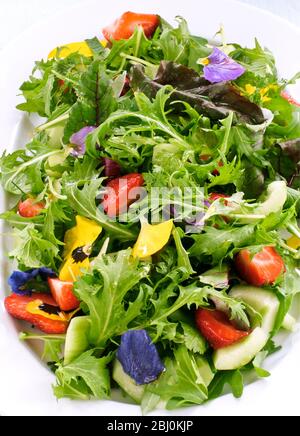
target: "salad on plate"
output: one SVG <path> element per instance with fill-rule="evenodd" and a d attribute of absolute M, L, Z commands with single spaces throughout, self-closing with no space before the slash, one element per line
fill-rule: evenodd
<path fill-rule="evenodd" d="M 7 282 L 12 291 L 3 302 L 11 317 L 24 321 L 20 339 L 44 344 L 43 358 L 57 378 L 52 390 L 57 398 L 88 399 L 108 399 L 115 388 L 123 391 L 129 401 L 140 404 L 144 414 L 158 407 L 172 409 L 205 403 L 230 389 L 235 397 L 242 396 L 244 383 L 250 378 L 269 377 L 263 363 L 267 356 L 277 351 L 276 335 L 281 330 L 293 331 L 297 322 L 290 312 L 294 298 L 300 290 L 300 231 L 297 220 L 300 210 L 300 107 L 287 90 L 300 76 L 286 80 L 279 76 L 273 54 L 256 40 L 254 48 L 243 47 L 236 43 L 227 43 L 222 29 L 210 40 L 191 34 L 186 21 L 178 16 L 175 29 L 158 15 L 126 12 L 94 38 L 61 46 L 50 52 L 47 60 L 36 62 L 33 73 L 20 88 L 25 100 L 17 108 L 40 117 L 31 141 L 23 148 L 1 155 L 1 183 L 7 195 L 9 207 L 0 217 L 10 226 L 9 239 L 14 242 L 8 256 L 16 263 Z"/>

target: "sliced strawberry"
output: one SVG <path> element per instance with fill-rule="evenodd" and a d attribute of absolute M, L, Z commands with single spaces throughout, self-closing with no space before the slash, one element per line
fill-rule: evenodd
<path fill-rule="evenodd" d="M 236 329 L 231 323 L 229 319 L 226 314 L 220 311 L 216 310 L 202 309 L 198 309 L 196 313 L 196 323 L 197 327 L 201 333 L 211 346 L 215 350 L 229 346 L 245 337 L 249 335 L 249 332 Z"/>
<path fill-rule="evenodd" d="M 281 257 L 273 247 L 264 247 L 261 251 L 252 256 L 249 250 L 244 249 L 239 252 L 235 258 L 235 267 L 240 277 L 250 284 L 258 287 L 268 285 L 272 285 L 285 270 L 285 265 Z"/>
<path fill-rule="evenodd" d="M 70 282 L 62 281 L 56 278 L 52 278 L 48 277 L 48 282 L 52 295 L 54 299 L 62 311 L 70 311 L 75 309 L 79 307 L 80 302 L 75 296 L 73 292 L 74 283 Z"/>
<path fill-rule="evenodd" d="M 291 104 L 296 106 L 300 107 L 300 103 L 293 98 L 287 91 L 282 91 L 281 94 L 281 96 Z"/>
<path fill-rule="evenodd" d="M 18 211 L 20 215 L 20 216 L 30 218 L 34 217 L 40 214 L 40 213 L 45 207 L 45 203 L 43 202 L 38 202 L 33 198 L 28 198 L 24 201 L 19 203 L 18 207 Z"/>
<path fill-rule="evenodd" d="M 141 188 L 144 183 L 144 179 L 142 175 L 137 173 L 133 173 L 111 180 L 107 185 L 107 194 L 105 194 L 102 204 L 104 210 L 107 215 L 111 217 L 118 215 L 127 211 L 129 206 L 137 200 L 139 196 L 138 188 Z"/>
<path fill-rule="evenodd" d="M 30 296 L 24 296 L 13 294 L 5 298 L 4 304 L 7 311 L 10 315 L 17 319 L 23 320 L 33 325 L 43 332 L 50 334 L 64 334 L 67 330 L 68 323 L 64 321 L 54 320 L 44 317 L 40 315 L 32 314 L 26 310 L 28 304 L 32 302 L 37 300 L 41 300 L 45 304 L 50 305 L 48 306 L 58 307 L 53 298 L 48 294 L 44 294 L 41 293 Z"/>
<path fill-rule="evenodd" d="M 209 201 L 213 202 L 221 198 L 229 198 L 229 196 L 225 194 L 217 193 L 211 193 L 209 196 Z M 225 201 L 225 205 L 229 204 L 227 203 L 229 202 Z"/>
<path fill-rule="evenodd" d="M 149 38 L 153 35 L 160 22 L 159 16 L 151 14 L 143 14 L 131 12 L 125 12 L 121 17 L 116 20 L 110 25 L 106 27 L 102 30 L 104 36 L 107 41 L 126 39 L 129 39 L 133 34 L 137 26 L 141 26 L 143 28 L 145 35 Z"/>

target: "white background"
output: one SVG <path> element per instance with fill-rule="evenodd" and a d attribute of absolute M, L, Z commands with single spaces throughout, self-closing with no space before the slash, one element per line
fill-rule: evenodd
<path fill-rule="evenodd" d="M 8 42 L 31 25 L 45 17 L 54 14 L 59 10 L 66 9 L 66 20 L 67 18 L 67 8 L 70 6 L 80 2 L 80 0 L 1 0 L 0 11 L 0 49 L 4 47 Z M 279 15 L 288 19 L 295 24 L 300 25 L 300 0 L 240 0 L 244 2 L 267 9 Z M 148 10 L 151 9 L 151 1 L 147 0 L 140 0 L 145 2 Z M 164 2 L 170 1 L 170 5 L 173 0 L 160 0 Z"/>
<path fill-rule="evenodd" d="M 120 403 L 102 402 L 100 408 L 98 402 L 85 402 L 77 403 L 66 400 L 56 402 L 51 391 L 52 375 L 28 351 L 24 345 L 17 341 L 11 320 L 4 312 L 0 303 L 0 338 L 1 360 L 0 383 L 0 410 L 10 416 L 27 415 L 52 415 L 91 416 L 101 414 L 107 417 L 116 413 L 128 416 L 128 407 Z M 94 11 L 84 10 L 80 7 L 80 13 L 73 11 L 71 20 L 67 14 L 48 21 L 48 25 L 35 26 L 34 31 L 18 39 L 5 53 L 5 58 L 0 58 L 0 94 L 1 98 L 0 113 L 2 142 L 6 143 L 6 136 L 10 138 L 13 129 L 20 117 L 20 113 L 13 109 L 16 100 L 15 91 L 22 79 L 28 75 L 34 59 L 45 55 L 45 47 L 54 47 L 63 40 L 66 32 L 72 38 L 84 38 L 92 27 L 94 35 L 102 21 L 101 8 L 105 1 L 110 2 L 109 21 L 113 20 L 115 0 L 92 0 L 94 4 Z M 250 415 L 282 416 L 299 415 L 299 399 L 300 385 L 299 370 L 300 366 L 299 335 L 292 335 L 283 350 L 269 359 L 266 368 L 271 370 L 273 377 L 269 380 L 261 380 L 247 387 L 247 395 L 241 400 L 237 400 L 230 396 L 220 398 L 202 407 L 201 414 L 215 416 Z M 236 7 L 236 17 L 222 0 L 218 1 L 219 13 L 212 7 L 217 3 L 203 0 L 209 12 L 211 18 L 209 22 L 201 22 L 205 34 L 218 26 L 220 17 L 225 17 L 230 38 L 235 41 L 242 37 L 241 44 L 247 44 L 254 33 L 275 51 L 285 77 L 291 77 L 299 68 L 299 33 L 283 23 L 264 14 L 257 14 L 247 8 L 247 16 L 242 15 L 246 10 Z M 70 0 L 0 0 L 0 48 L 5 46 L 8 42 L 31 25 L 63 8 L 67 8 L 84 1 Z M 121 0 L 125 8 L 135 10 L 137 4 L 141 9 L 144 4 L 146 9 L 164 10 L 163 16 L 170 16 L 182 9 L 192 11 L 191 2 L 199 3 L 199 0 Z M 290 17 L 293 22 L 300 25 L 300 7 L 299 0 L 244 0 L 244 2 L 268 7 L 281 16 Z M 198 15 L 190 12 L 189 22 L 193 23 L 194 29 L 201 25 Z M 0 301 L 5 288 L 0 274 Z M 200 415 L 199 408 L 189 409 L 190 414 Z M 24 378 L 24 367 L 28 375 Z M 131 9 L 129 2 L 136 6 Z M 6 69 L 11 73 L 6 77 Z M 95 14 L 96 8 L 101 13 Z M 281 364 L 276 364 L 284 357 Z M 82 25 L 83 15 L 86 19 Z M 20 52 L 22 56 L 20 63 Z"/>

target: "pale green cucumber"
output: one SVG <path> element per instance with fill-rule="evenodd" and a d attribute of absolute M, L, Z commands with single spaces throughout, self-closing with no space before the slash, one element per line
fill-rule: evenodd
<path fill-rule="evenodd" d="M 90 318 L 87 316 L 83 316 L 79 317 L 76 317 L 72 319 L 67 331 L 65 346 L 64 360 L 64 364 L 67 365 L 87 350 L 89 346 L 88 336 L 90 327 Z"/>
<path fill-rule="evenodd" d="M 206 387 L 208 387 L 214 377 L 214 373 L 212 371 L 207 359 L 203 358 L 204 357 L 197 356 L 196 359 L 197 367 L 202 378 L 203 382 Z"/>
<path fill-rule="evenodd" d="M 268 335 L 262 328 L 258 327 L 252 331 L 250 335 L 238 342 L 229 346 L 215 351 L 213 355 L 213 361 L 214 365 L 217 370 L 231 370 L 238 369 L 244 366 L 253 360 L 253 359 L 263 348 L 266 344 L 268 340 Z"/>
<path fill-rule="evenodd" d="M 291 332 L 295 331 L 297 322 L 295 318 L 289 314 L 285 314 L 287 315 L 285 317 L 282 324 L 282 328 Z"/>
<path fill-rule="evenodd" d="M 258 215 L 267 215 L 281 211 L 287 199 L 287 194 L 288 194 L 286 182 L 282 181 L 275 181 L 268 185 L 265 201 L 258 206 L 253 212 L 253 214 Z"/>
<path fill-rule="evenodd" d="M 116 359 L 114 363 L 112 377 L 128 396 L 132 398 L 136 403 L 140 404 L 142 400 L 144 393 L 146 385 L 137 385 L 133 379 L 129 375 L 125 373 L 122 366 L 120 362 Z"/>
<path fill-rule="evenodd" d="M 235 287 L 230 291 L 229 295 L 234 298 L 243 302 L 250 306 L 262 316 L 261 327 L 267 334 L 271 333 L 274 327 L 276 319 L 279 309 L 280 303 L 277 297 L 273 292 L 260 288 L 249 286 L 240 285 Z M 255 322 L 253 319 L 251 324 L 255 326 Z M 249 314 L 251 318 L 251 313 L 249 313 Z"/>

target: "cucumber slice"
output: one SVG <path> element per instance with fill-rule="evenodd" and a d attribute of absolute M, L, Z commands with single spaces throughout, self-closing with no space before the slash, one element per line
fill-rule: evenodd
<path fill-rule="evenodd" d="M 286 314 L 285 318 L 284 319 L 282 324 L 282 328 L 291 332 L 293 332 L 295 331 L 297 322 L 295 318 L 289 314 Z"/>
<path fill-rule="evenodd" d="M 84 352 L 88 349 L 89 345 L 88 337 L 90 326 L 90 317 L 86 316 L 79 317 L 73 318 L 68 328 L 66 337 L 64 359 L 64 364 L 67 365 Z"/>
<path fill-rule="evenodd" d="M 200 374 L 201 374 L 202 379 L 205 386 L 208 387 L 214 377 L 214 373 L 212 371 L 207 359 L 203 358 L 204 357 L 197 356 L 196 359 L 197 366 Z"/>
<path fill-rule="evenodd" d="M 253 213 L 257 215 L 267 215 L 281 211 L 287 199 L 287 192 L 288 194 L 286 182 L 282 181 L 276 181 L 269 184 L 267 190 L 266 197 L 265 201 L 258 206 Z"/>
<path fill-rule="evenodd" d="M 112 377 L 118 384 L 136 403 L 140 404 L 142 400 L 144 393 L 145 389 L 145 385 L 137 385 L 134 381 L 129 375 L 125 373 L 122 366 L 120 362 L 116 359 L 114 363 Z"/>
<path fill-rule="evenodd" d="M 268 341 L 268 335 L 262 328 L 258 327 L 253 330 L 251 334 L 242 340 L 234 344 L 224 348 L 215 351 L 213 355 L 213 360 L 216 370 L 231 370 L 238 369 L 249 363 L 262 349 Z"/>
<path fill-rule="evenodd" d="M 234 298 L 240 300 L 244 302 L 250 306 L 255 310 L 261 314 L 262 318 L 261 328 L 268 334 L 273 330 L 278 312 L 280 303 L 278 299 L 274 293 L 260 288 L 249 286 L 245 286 L 242 285 L 234 287 L 230 292 L 229 295 Z M 254 319 L 253 322 L 254 325 Z"/>

